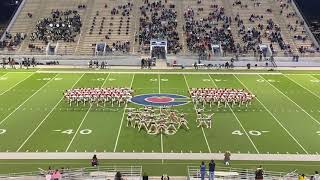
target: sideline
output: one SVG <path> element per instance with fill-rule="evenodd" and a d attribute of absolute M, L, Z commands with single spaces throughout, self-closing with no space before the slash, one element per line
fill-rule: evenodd
<path fill-rule="evenodd" d="M 42 160 L 62 160 L 91 159 L 93 154 L 95 154 L 101 159 L 110 159 L 119 160 L 123 159 L 128 160 L 183 160 L 209 160 L 213 159 L 218 160 L 224 160 L 224 153 L 118 153 L 120 152 L 114 153 L 105 153 L 93 152 L 79 153 L 65 152 L 57 153 L 25 152 L 21 153 L 11 152 L 6 153 L 0 153 L 0 160 L 35 160 L 33 159 Z M 320 161 L 320 155 L 294 154 L 232 154 L 232 160 L 241 160 L 264 161 Z"/>

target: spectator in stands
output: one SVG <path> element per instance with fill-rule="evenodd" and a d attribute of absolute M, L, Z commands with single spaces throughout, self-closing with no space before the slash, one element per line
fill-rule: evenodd
<path fill-rule="evenodd" d="M 167 40 L 168 53 L 178 53 L 182 47 L 179 43 L 179 38 L 177 30 L 176 32 L 177 26 L 177 13 L 174 8 L 174 5 L 170 5 L 170 8 L 166 8 L 168 7 L 160 1 L 158 1 L 151 3 L 146 0 L 144 5 L 140 7 L 140 11 L 141 15 L 140 19 L 139 38 L 139 44 L 143 47 L 147 46 L 150 47 L 150 39 L 156 39 Z"/>
<path fill-rule="evenodd" d="M 216 165 L 214 161 L 215 160 L 211 160 L 209 164 L 209 180 L 214 180 L 215 175 L 214 171 L 215 173 L 215 165 Z"/>
<path fill-rule="evenodd" d="M 255 174 L 255 179 L 258 180 L 263 180 L 263 176 L 264 172 L 262 168 L 262 166 L 260 166 L 256 169 Z"/>
<path fill-rule="evenodd" d="M 304 174 L 300 174 L 298 177 L 298 180 L 305 180 L 305 175 Z"/>
<path fill-rule="evenodd" d="M 315 171 L 314 178 L 314 180 L 320 180 L 320 176 L 318 171 Z"/>
<path fill-rule="evenodd" d="M 224 155 L 224 164 L 228 166 L 229 164 L 230 166 L 230 162 L 231 152 L 230 151 L 226 151 Z"/>
<path fill-rule="evenodd" d="M 60 180 L 62 176 L 61 175 L 60 171 L 57 169 L 53 172 L 53 173 L 51 177 L 53 180 Z"/>
<path fill-rule="evenodd" d="M 94 155 L 91 161 L 91 165 L 94 166 L 98 166 L 99 162 L 98 164 L 98 159 L 96 155 Z"/>
<path fill-rule="evenodd" d="M 204 162 L 203 160 L 200 166 L 200 172 L 201 180 L 204 180 L 205 179 L 206 171 L 206 166 Z"/>
<path fill-rule="evenodd" d="M 50 172 L 48 172 L 45 177 L 46 180 L 51 180 L 52 178 L 52 176 Z"/>
<path fill-rule="evenodd" d="M 123 180 L 122 175 L 120 172 L 117 172 L 115 176 L 115 179 L 113 180 Z"/>
<path fill-rule="evenodd" d="M 30 38 L 31 42 L 37 39 L 43 41 L 47 44 L 50 40 L 55 42 L 61 40 L 65 41 L 66 42 L 75 42 L 75 38 L 80 32 L 80 30 L 82 26 L 81 18 L 77 10 L 68 10 L 64 11 L 56 10 L 52 10 L 51 15 L 50 17 L 41 19 L 37 24 L 36 27 L 36 31 L 31 34 Z"/>

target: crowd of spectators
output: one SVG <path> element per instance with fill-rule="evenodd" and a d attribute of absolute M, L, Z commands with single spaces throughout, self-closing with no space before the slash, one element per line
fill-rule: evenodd
<path fill-rule="evenodd" d="M 75 42 L 75 38 L 80 32 L 80 30 L 82 26 L 81 18 L 77 10 L 68 10 L 64 11 L 56 10 L 52 10 L 51 15 L 50 17 L 44 18 L 39 21 L 38 22 L 35 29 L 37 29 L 30 36 L 31 41 L 33 41 L 37 39 L 47 43 L 50 41 L 54 41 L 55 42 L 61 40 L 65 41 L 66 42 Z"/>
<path fill-rule="evenodd" d="M 172 53 L 177 54 L 182 48 L 179 42 L 179 38 L 177 30 L 177 13 L 174 5 L 169 5 L 169 8 L 167 3 L 163 3 L 162 1 L 158 1 L 151 3 L 146 0 L 143 6 L 140 7 L 141 16 L 139 21 L 140 25 L 139 30 L 139 42 L 140 46 L 150 46 L 150 40 L 152 39 L 167 40 L 168 53 Z"/>
<path fill-rule="evenodd" d="M 5 36 L 4 40 L 0 42 L 0 48 L 13 48 L 19 46 L 21 43 L 27 36 L 25 33 L 20 33 L 12 34 L 9 32 L 5 32 Z"/>
<path fill-rule="evenodd" d="M 130 42 L 128 41 L 123 42 L 119 41 L 115 41 L 117 42 L 113 42 L 111 46 L 107 45 L 106 46 L 106 53 L 118 52 L 127 53 L 130 51 Z"/>
<path fill-rule="evenodd" d="M 211 44 L 221 45 L 223 52 L 235 52 L 235 46 L 233 37 L 230 28 L 231 21 L 231 17 L 226 16 L 224 8 L 214 4 L 210 8 L 210 13 L 205 17 L 197 17 L 197 14 L 204 9 L 200 8 L 195 10 L 189 7 L 184 14 L 184 18 L 186 23 L 184 27 L 184 30 L 186 34 L 186 38 L 188 50 L 194 53 L 198 53 L 201 56 L 206 56 L 210 54 L 212 49 Z M 219 24 L 223 24 L 220 27 Z"/>

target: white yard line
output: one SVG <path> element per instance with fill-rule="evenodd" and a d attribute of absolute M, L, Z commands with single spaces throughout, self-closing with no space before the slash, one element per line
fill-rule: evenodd
<path fill-rule="evenodd" d="M 32 73 L 28 76 L 14 85 L 12 86 L 8 89 L 0 94 L 0 96 L 4 94 L 12 89 L 24 81 L 30 77 L 34 74 L 34 72 Z"/>
<path fill-rule="evenodd" d="M 53 77 L 46 83 L 34 93 L 28 98 L 23 102 L 13 111 L 0 122 L 0 125 L 4 122 L 13 114 L 28 101 L 39 92 L 48 84 L 55 79 L 55 77 L 59 74 L 57 74 Z"/>
<path fill-rule="evenodd" d="M 158 74 L 158 81 L 159 87 L 158 92 L 160 95 L 161 91 L 161 81 L 160 74 Z M 163 141 L 163 137 L 162 133 L 160 133 L 161 145 L 161 150 L 162 154 L 164 151 Z M 161 112 L 161 108 L 160 106 L 160 110 Z M 163 164 L 163 159 L 162 162 Z"/>
<path fill-rule="evenodd" d="M 228 103 L 228 106 L 234 116 L 238 122 L 240 126 L 248 138 L 251 143 L 258 154 L 260 154 L 260 153 L 253 141 L 249 135 L 239 119 L 238 118 L 236 114 L 235 114 L 233 110 Z M 210 75 L 208 74 L 209 77 L 211 81 L 214 85 L 216 87 L 218 87 Z"/>
<path fill-rule="evenodd" d="M 68 151 L 72 144 L 75 138 L 79 132 L 81 127 L 90 111 L 93 105 L 91 104 L 82 120 L 73 136 L 66 149 L 65 152 L 69 152 Z M 101 87 L 103 87 L 107 80 L 110 75 L 109 73 L 108 75 L 102 84 Z"/>
<path fill-rule="evenodd" d="M 260 75 L 259 76 L 263 79 L 270 85 L 284 96 L 298 107 L 306 114 L 315 122 L 320 125 L 320 122 L 312 116 L 305 110 L 299 105 L 289 97 L 276 87 Z"/>
<path fill-rule="evenodd" d="M 16 151 L 17 152 L 19 152 L 21 149 L 28 141 L 33 135 L 41 126 L 47 119 L 60 103 L 64 98 L 65 97 L 62 97 L 51 110 L 38 125 L 34 130 L 25 140 Z M 85 74 L 82 74 L 79 79 L 75 82 L 71 88 L 71 89 L 74 88 L 77 83 L 81 80 L 84 75 Z"/>
<path fill-rule="evenodd" d="M 289 80 L 293 81 L 293 82 L 301 87 L 309 92 L 315 96 L 320 99 L 320 96 L 316 94 L 310 90 L 299 83 L 293 79 L 289 77 L 289 76 L 284 74 L 284 76 L 288 78 Z M 312 75 L 311 77 L 313 77 Z"/>
<path fill-rule="evenodd" d="M 2 75 L 0 75 L 0 77 L 2 77 L 8 74 L 10 72 L 7 72 Z"/>
<path fill-rule="evenodd" d="M 264 108 L 276 121 L 286 132 L 300 147 L 306 154 L 309 154 L 306 149 L 302 146 L 296 138 L 286 129 L 283 125 L 273 114 L 258 98 L 257 95 L 255 98 Z M 235 75 L 234 76 L 248 91 L 252 94 L 253 94 L 243 82 Z"/>
<path fill-rule="evenodd" d="M 118 131 L 117 137 L 116 140 L 114 147 L 114 152 L 116 152 L 116 147 L 117 149 L 118 142 L 122 128 L 123 123 L 125 115 L 126 109 L 127 109 L 128 101 L 127 101 L 124 108 L 121 121 Z M 132 88 L 133 82 L 135 77 L 135 73 L 133 73 L 133 76 L 131 81 L 130 88 Z"/>
<path fill-rule="evenodd" d="M 203 127 L 201 127 L 203 135 L 204 138 L 208 149 L 209 153 L 211 153 L 211 149 L 209 144 L 205 133 Z M 190 89 L 189 85 L 186 79 L 185 75 L 183 75 L 184 77 L 185 82 L 187 86 L 188 90 L 187 92 L 189 93 Z M 196 113 L 196 108 L 194 104 L 193 106 Z"/>

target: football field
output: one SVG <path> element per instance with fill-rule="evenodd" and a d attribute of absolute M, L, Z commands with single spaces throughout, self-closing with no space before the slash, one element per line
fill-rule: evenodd
<path fill-rule="evenodd" d="M 35 72 L 0 71 L 0 152 L 121 152 L 198 153 L 216 153 L 228 151 L 233 153 L 268 154 L 320 154 L 320 73 L 309 74 L 283 73 L 248 73 L 236 72 L 232 73 L 196 72 L 158 72 L 154 71 L 146 72 L 131 72 L 121 71 L 117 72 L 57 71 Z M 127 126 L 126 117 L 127 109 L 141 106 L 130 102 L 122 105 L 112 107 L 109 103 L 105 106 L 88 105 L 70 106 L 63 98 L 64 91 L 75 87 L 131 87 L 134 91 L 134 96 L 149 94 L 171 94 L 189 97 L 188 88 L 214 87 L 246 89 L 257 97 L 250 106 L 220 107 L 214 106 L 205 108 L 206 113 L 215 113 L 212 128 L 197 128 L 196 112 L 190 97 L 187 104 L 172 107 L 185 114 L 189 124 L 190 130 L 179 130 L 175 135 L 150 135 L 145 132 Z"/>

